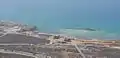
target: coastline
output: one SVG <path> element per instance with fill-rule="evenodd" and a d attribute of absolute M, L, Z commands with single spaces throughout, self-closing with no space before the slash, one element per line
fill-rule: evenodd
<path fill-rule="evenodd" d="M 77 29 L 79 28 L 75 29 L 63 29 L 59 31 L 55 32 L 43 32 L 36 26 L 31 26 L 27 24 L 24 24 L 16 23 L 12 21 L 6 21 L 2 20 L 0 21 L 0 25 L 1 25 L 2 22 L 2 25 L 6 25 L 9 24 L 7 25 L 12 25 L 8 27 L 6 26 L 5 28 L 5 26 L 0 26 L 1 27 L 2 30 L 3 28 L 5 33 L 20 34 L 22 35 L 26 34 L 28 37 L 28 35 L 31 36 L 38 37 L 38 34 L 53 35 L 58 35 L 64 36 L 68 37 L 66 36 L 71 37 L 77 38 L 92 39 L 107 40 L 119 40 L 120 37 L 117 38 L 118 35 L 113 33 L 109 33 L 104 31 L 96 30 L 93 28 L 83 28 Z M 20 30 L 20 29 L 26 29 L 25 33 L 24 30 L 22 33 Z"/>

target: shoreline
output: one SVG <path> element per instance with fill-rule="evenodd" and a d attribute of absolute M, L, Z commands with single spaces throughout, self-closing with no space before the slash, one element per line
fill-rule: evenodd
<path fill-rule="evenodd" d="M 80 35 L 80 36 L 75 36 L 75 35 L 66 34 L 61 32 L 42 32 L 42 31 L 40 31 L 40 29 L 37 28 L 37 26 L 29 26 L 28 24 L 20 24 L 20 23 L 16 23 L 12 21 L 4 21 L 4 20 L 2 20 L 0 21 L 0 26 L 1 28 L 0 29 L 2 31 L 9 34 L 20 34 L 23 35 L 26 34 L 27 36 L 30 35 L 30 36 L 38 37 L 38 34 L 51 35 L 55 36 L 55 35 L 65 36 L 65 37 L 73 37 L 78 39 L 81 39 L 82 38 L 83 39 L 84 38 L 84 39 L 94 39 L 94 38 L 99 40 L 119 40 L 119 38 L 118 39 L 117 38 L 116 39 L 115 38 L 109 37 L 108 38 L 102 37 L 101 36 L 100 37 L 95 37 L 93 36 L 94 37 L 82 36 Z M 83 30 L 85 29 L 87 31 L 87 30 L 92 32 L 98 31 L 92 28 L 79 28 Z M 26 31 L 23 31 L 23 30 L 26 30 Z M 69 32 L 71 32 L 70 30 Z M 2 29 L 2 30 L 1 29 Z M 71 29 L 70 29 L 71 30 Z"/>

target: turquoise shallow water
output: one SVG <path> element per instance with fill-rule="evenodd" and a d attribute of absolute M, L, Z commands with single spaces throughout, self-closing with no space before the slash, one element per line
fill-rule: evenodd
<path fill-rule="evenodd" d="M 120 1 L 116 0 L 115 1 L 111 0 L 105 0 L 107 1 L 101 0 L 94 0 L 90 1 L 88 0 L 84 1 L 72 0 L 67 1 L 61 0 L 49 0 L 45 1 L 35 0 L 37 1 L 29 0 L 25 0 L 27 1 L 21 0 L 14 0 L 8 1 L 10 0 L 3 0 L 5 1 L 0 1 L 0 19 L 3 20 L 10 20 L 23 23 L 26 24 L 32 25 L 36 25 L 42 33 L 43 32 L 58 32 L 71 35 L 82 35 L 83 37 L 83 34 L 81 31 L 73 29 L 71 28 L 78 28 L 76 27 L 85 28 L 91 28 L 100 29 L 103 31 L 95 32 L 89 32 L 89 34 L 94 34 L 92 35 L 84 34 L 85 35 L 91 36 L 94 37 L 93 35 L 97 36 L 101 37 L 105 37 L 110 38 L 108 37 L 115 39 L 115 38 L 119 39 L 120 31 L 119 32 L 120 28 L 119 26 L 120 24 L 120 8 L 119 3 Z M 73 30 L 66 30 L 66 28 L 70 28 Z M 61 30 L 63 31 L 60 31 Z M 99 35 L 96 35 L 97 34 Z"/>

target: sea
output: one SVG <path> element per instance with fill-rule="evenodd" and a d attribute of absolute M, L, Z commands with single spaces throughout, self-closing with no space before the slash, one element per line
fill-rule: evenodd
<path fill-rule="evenodd" d="M 0 20 L 8 20 L 24 24 L 32 25 L 33 26 L 37 26 L 40 32 L 57 33 L 64 34 L 72 36 L 85 37 L 93 38 L 106 39 L 120 39 L 120 7 L 119 0 L 83 0 L 0 0 Z M 90 31 L 84 32 L 84 30 L 79 30 L 79 28 L 93 28 L 97 30 L 99 31 Z"/>

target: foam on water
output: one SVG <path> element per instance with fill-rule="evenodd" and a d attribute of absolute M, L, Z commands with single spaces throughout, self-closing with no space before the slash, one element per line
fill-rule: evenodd
<path fill-rule="evenodd" d="M 105 39 L 119 39 L 120 38 L 118 34 L 114 33 L 112 33 L 105 31 L 101 30 L 93 31 L 86 30 L 72 29 L 62 29 L 61 28 L 60 33 L 73 36 L 82 37 L 92 38 Z"/>

